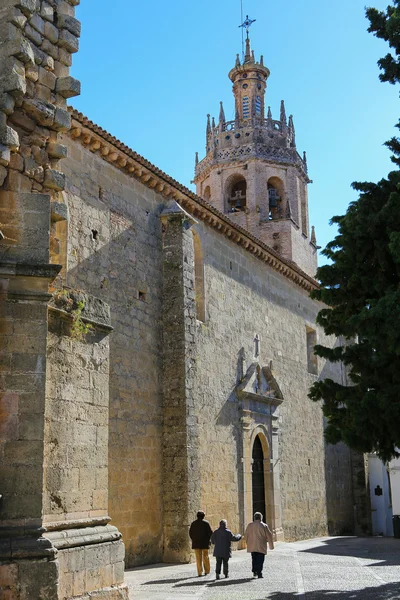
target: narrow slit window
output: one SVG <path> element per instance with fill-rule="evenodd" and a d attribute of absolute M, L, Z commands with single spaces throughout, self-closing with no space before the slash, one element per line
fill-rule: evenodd
<path fill-rule="evenodd" d="M 318 372 L 318 364 L 317 357 L 314 353 L 314 348 L 317 342 L 317 338 L 316 331 L 310 327 L 306 327 L 306 333 L 307 355 L 307 364 L 308 372 L 317 376 Z"/>
<path fill-rule="evenodd" d="M 203 252 L 200 239 L 197 232 L 193 231 L 194 260 L 195 290 L 195 296 L 196 314 L 197 320 L 204 322 L 205 320 L 205 298 L 204 265 L 204 261 Z"/>

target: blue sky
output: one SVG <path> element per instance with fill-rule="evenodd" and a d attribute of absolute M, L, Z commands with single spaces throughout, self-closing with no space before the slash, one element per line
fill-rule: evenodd
<path fill-rule="evenodd" d="M 201 2 L 173 1 L 135 2 L 131 0 L 83 0 L 76 13 L 82 24 L 81 48 L 73 60 L 72 75 L 82 81 L 82 95 L 71 102 L 73 106 L 173 177 L 188 187 L 193 176 L 195 150 L 204 157 L 206 113 L 218 117 L 219 101 L 223 100 L 227 120 L 234 117 L 231 83 L 227 75 L 241 49 L 240 0 L 205 0 Z M 285 0 L 243 0 L 243 14 L 257 20 L 251 27 L 251 43 L 258 60 L 261 53 L 270 72 L 265 105 L 271 105 L 273 118 L 279 118 L 279 100 L 285 99 L 287 114 L 293 114 L 298 151 L 307 151 L 309 174 L 314 183 L 309 186 L 310 223 L 316 226 L 318 243 L 323 246 L 336 234 L 328 221 L 334 214 L 344 214 L 349 203 L 358 196 L 350 187 L 352 181 L 377 181 L 391 171 L 390 153 L 382 144 L 395 134 L 394 124 L 398 121 L 398 88 L 389 84 L 379 82 L 377 60 L 388 52 L 388 45 L 367 32 L 368 23 L 364 15 L 365 0 Z M 382 10 L 389 4 L 389 0 L 372 0 L 371 5 Z"/>

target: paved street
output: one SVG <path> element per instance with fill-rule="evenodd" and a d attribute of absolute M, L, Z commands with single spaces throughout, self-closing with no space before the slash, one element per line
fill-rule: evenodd
<path fill-rule="evenodd" d="M 195 565 L 158 565 L 133 569 L 126 572 L 126 581 L 129 585 L 132 600 L 297 600 L 301 598 L 305 600 L 400 600 L 400 539 L 384 538 L 327 537 L 293 543 L 278 543 L 273 551 L 268 553 L 264 570 L 264 579 L 252 579 L 250 569 L 250 555 L 243 551 L 236 551 L 230 561 L 230 575 L 228 579 L 215 580 L 215 559 L 212 559 L 212 571 L 209 576 L 197 578 Z"/>

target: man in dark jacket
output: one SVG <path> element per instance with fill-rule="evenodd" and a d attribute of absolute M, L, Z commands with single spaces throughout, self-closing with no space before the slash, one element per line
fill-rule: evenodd
<path fill-rule="evenodd" d="M 198 577 L 202 576 L 203 572 L 203 564 L 204 566 L 204 574 L 207 575 L 210 573 L 210 564 L 208 552 L 212 530 L 209 522 L 204 519 L 205 515 L 204 511 L 198 511 L 196 520 L 192 522 L 189 531 L 189 535 L 192 541 L 192 548 L 195 552 Z"/>
<path fill-rule="evenodd" d="M 228 563 L 229 559 L 232 555 L 231 550 L 231 542 L 240 540 L 242 536 L 240 534 L 234 535 L 227 527 L 227 521 L 224 519 L 220 521 L 219 528 L 214 531 L 211 537 L 211 541 L 214 545 L 214 550 L 213 554 L 216 559 L 216 579 L 220 579 L 221 565 L 223 562 L 223 571 L 226 579 L 228 576 Z"/>

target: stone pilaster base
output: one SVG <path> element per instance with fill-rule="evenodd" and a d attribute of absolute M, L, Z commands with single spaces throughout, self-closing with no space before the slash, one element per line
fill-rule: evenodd
<path fill-rule="evenodd" d="M 125 551 L 121 536 L 117 528 L 110 525 L 106 525 L 47 532 L 45 536 L 58 551 L 57 557 L 59 566 L 59 591 L 58 600 L 65 600 L 75 598 L 97 597 L 109 600 L 126 600 L 128 596 L 127 587 L 123 584 L 124 578 L 124 559 Z"/>
<path fill-rule="evenodd" d="M 124 545 L 116 528 L 109 525 L 49 532 L 36 539 L 21 537 L 2 539 L 2 544 L 10 546 L 11 550 L 8 558 L 3 552 L 0 562 L 0 597 L 9 600 L 71 600 L 75 598 L 82 600 L 96 598 L 107 600 L 128 600 L 128 590 L 124 583 Z"/>

